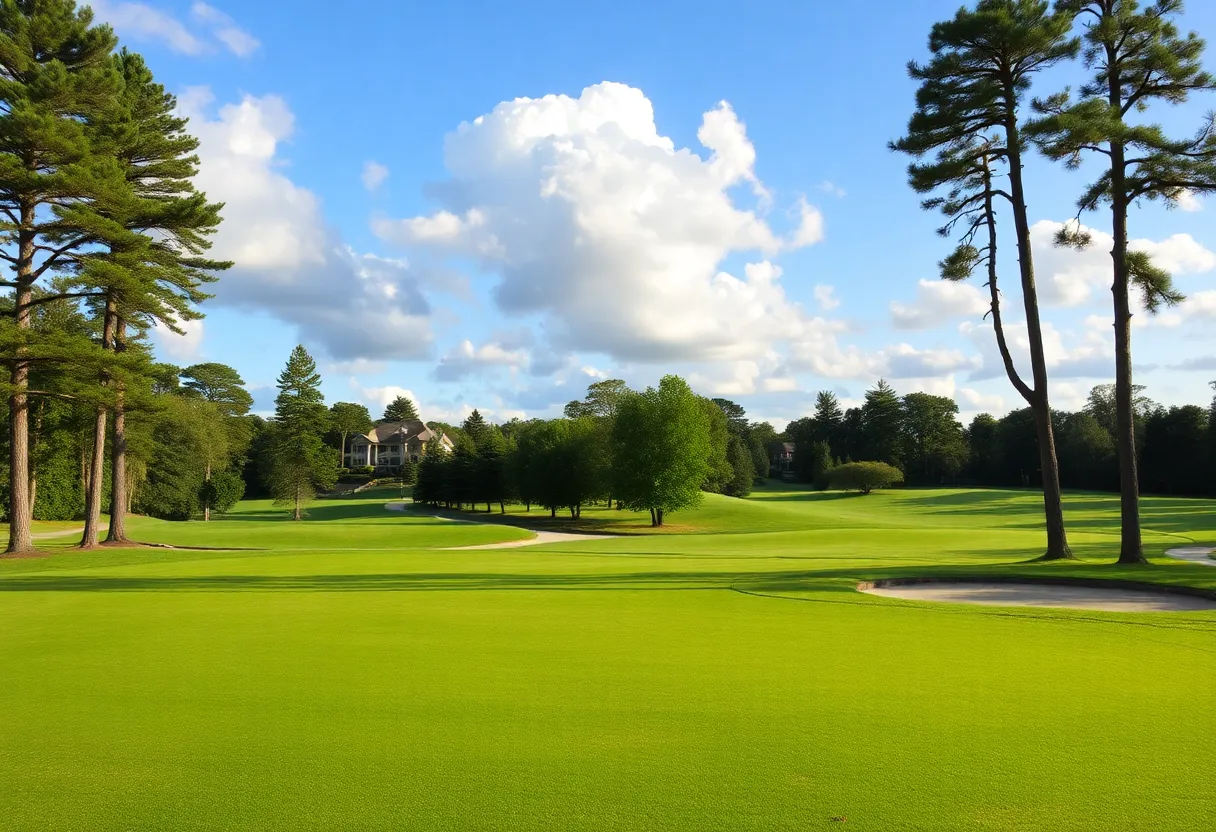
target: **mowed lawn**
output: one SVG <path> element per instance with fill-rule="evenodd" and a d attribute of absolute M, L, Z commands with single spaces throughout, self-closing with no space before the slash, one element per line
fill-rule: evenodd
<path fill-rule="evenodd" d="M 144 541 L 233 550 L 123 549 L 78 554 L 57 538 L 46 558 L 0 561 L 0 829 L 11 830 L 1089 830 L 1216 829 L 1216 612 L 1131 614 L 915 603 L 860 594 L 858 580 L 901 575 L 1069 575 L 1181 584 L 1216 590 L 1216 569 L 1156 558 L 1150 567 L 1116 568 L 1117 502 L 1111 495 L 1071 495 L 1066 508 L 1079 564 L 1028 564 L 1042 546 L 1037 495 L 1014 491 L 910 490 L 850 498 L 773 486 L 744 501 L 709 496 L 699 510 L 671 515 L 672 529 L 647 535 L 642 517 L 601 509 L 584 511 L 583 528 L 633 532 L 626 537 L 501 550 L 445 550 L 530 536 L 529 532 L 384 511 L 394 491 L 318 503 L 300 524 L 256 501 L 211 524 L 131 520 L 131 533 Z M 1145 501 L 1146 549 L 1155 557 L 1171 546 L 1216 545 L 1216 503 L 1150 498 Z"/>

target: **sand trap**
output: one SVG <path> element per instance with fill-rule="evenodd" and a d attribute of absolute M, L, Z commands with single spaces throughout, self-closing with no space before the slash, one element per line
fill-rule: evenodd
<path fill-rule="evenodd" d="M 994 606 L 1019 606 L 1084 609 L 1123 612 L 1186 611 L 1216 610 L 1216 599 L 1170 592 L 1139 589 L 1111 588 L 1022 583 L 927 582 L 915 584 L 873 586 L 860 590 L 869 594 L 919 601 L 933 601 Z"/>
<path fill-rule="evenodd" d="M 1211 558 L 1216 549 L 1203 547 L 1182 547 L 1167 550 L 1166 555 L 1173 558 L 1212 567 L 1216 567 L 1216 561 Z"/>

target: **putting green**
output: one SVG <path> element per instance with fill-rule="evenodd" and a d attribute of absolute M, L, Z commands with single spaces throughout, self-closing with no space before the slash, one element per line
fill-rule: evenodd
<path fill-rule="evenodd" d="M 859 581 L 904 577 L 1105 577 L 1216 589 L 1216 568 L 1161 558 L 1139 569 L 1108 565 L 1117 544 L 1117 502 L 1112 496 L 1070 495 L 1067 516 L 1080 563 L 1025 564 L 1041 547 L 1036 496 L 1030 492 L 911 490 L 850 499 L 776 487 L 746 501 L 712 497 L 665 533 L 497 550 L 444 550 L 526 538 L 528 532 L 385 512 L 386 492 L 316 506 L 308 522 L 290 523 L 256 502 L 213 524 L 132 521 L 140 539 L 181 545 L 255 547 L 262 551 L 112 550 L 76 554 L 61 540 L 47 559 L 0 561 L 0 828 L 7 830 L 485 829 L 674 830 L 714 829 L 1013 830 L 1211 829 L 1216 823 L 1211 784 L 1216 754 L 1216 612 L 1120 613 L 908 602 L 858 593 Z M 1216 544 L 1211 502 L 1147 499 L 1148 551 Z M 586 509 L 583 529 L 644 531 L 642 518 Z"/>

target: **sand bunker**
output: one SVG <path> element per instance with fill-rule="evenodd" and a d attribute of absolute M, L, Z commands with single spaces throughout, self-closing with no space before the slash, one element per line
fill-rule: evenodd
<path fill-rule="evenodd" d="M 932 601 L 997 606 L 1019 606 L 1084 609 L 1123 612 L 1148 612 L 1216 610 L 1216 599 L 1165 591 L 1147 589 L 1105 588 L 1051 584 L 1015 583 L 944 582 L 862 585 L 861 591 L 875 595 L 921 601 Z"/>

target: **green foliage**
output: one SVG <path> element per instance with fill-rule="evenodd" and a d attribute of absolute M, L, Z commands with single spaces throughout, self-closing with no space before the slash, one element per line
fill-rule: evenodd
<path fill-rule="evenodd" d="M 474 409 L 470 415 L 465 419 L 461 426 L 464 435 L 476 446 L 480 446 L 486 435 L 489 428 L 488 424 L 478 410 Z"/>
<path fill-rule="evenodd" d="M 571 401 L 564 407 L 564 415 L 568 418 L 578 418 L 587 416 L 611 419 L 615 417 L 618 405 L 623 398 L 632 392 L 621 379 L 606 379 L 589 385 L 587 394 L 582 401 Z"/>
<path fill-rule="evenodd" d="M 905 415 L 902 401 L 890 385 L 881 378 L 874 387 L 866 392 L 864 404 L 861 409 L 861 425 L 862 435 L 859 454 L 864 458 L 887 463 L 896 467 L 902 467 L 904 460 L 903 438 L 905 430 Z"/>
<path fill-rule="evenodd" d="M 382 418 L 382 422 L 398 422 L 419 420 L 420 416 L 413 401 L 403 396 L 397 396 L 386 408 Z M 350 432 L 367 430 L 369 428 L 353 428 Z"/>
<path fill-rule="evenodd" d="M 223 470 L 213 472 L 210 479 L 200 488 L 199 503 L 203 508 L 208 508 L 214 512 L 227 513 L 238 503 L 244 494 L 245 484 L 240 475 L 234 471 Z"/>
<path fill-rule="evenodd" d="M 952 398 L 920 393 L 909 393 L 902 398 L 905 467 L 908 477 L 922 484 L 944 484 L 960 472 L 967 462 L 968 450 L 961 424 L 957 421 L 958 407 Z"/>
<path fill-rule="evenodd" d="M 859 491 L 863 494 L 870 494 L 874 489 L 885 488 L 903 482 L 904 476 L 901 470 L 885 463 L 873 461 L 862 461 L 843 464 L 832 468 L 828 473 L 830 486 L 835 489 Z"/>
<path fill-rule="evenodd" d="M 680 377 L 669 375 L 663 377 L 658 388 L 649 388 L 644 392 L 627 396 L 620 402 L 613 435 L 614 457 L 614 494 L 628 509 L 651 511 L 653 525 L 662 525 L 667 513 L 697 505 L 701 499 L 700 487 L 710 472 L 713 449 L 708 418 L 701 401 Z"/>
<path fill-rule="evenodd" d="M 712 493 L 725 493 L 734 477 L 735 473 L 728 458 L 728 440 L 731 433 L 726 413 L 714 401 L 698 396 L 699 404 L 703 411 L 708 429 L 709 444 L 708 469 L 705 480 L 701 486 L 702 490 Z"/>
<path fill-rule="evenodd" d="M 238 417 L 247 415 L 253 403 L 252 397 L 244 387 L 245 383 L 237 371 L 228 365 L 216 363 L 204 363 L 188 366 L 181 371 L 182 387 L 189 395 L 196 395 L 216 405 L 220 413 L 227 417 Z"/>
<path fill-rule="evenodd" d="M 324 445 L 320 436 L 327 428 L 327 413 L 319 387 L 321 381 L 313 360 L 301 345 L 293 350 L 284 371 L 279 376 L 275 419 L 269 451 L 270 457 L 267 473 L 267 483 L 278 504 L 291 507 L 295 519 L 301 519 L 303 505 L 315 498 L 317 490 L 330 489 L 336 481 L 341 456 L 337 451 Z"/>
<path fill-rule="evenodd" d="M 750 451 L 744 441 L 739 435 L 732 433 L 728 439 L 727 460 L 732 472 L 731 478 L 723 490 L 724 494 L 735 497 L 745 497 L 751 493 L 756 476 Z"/>

